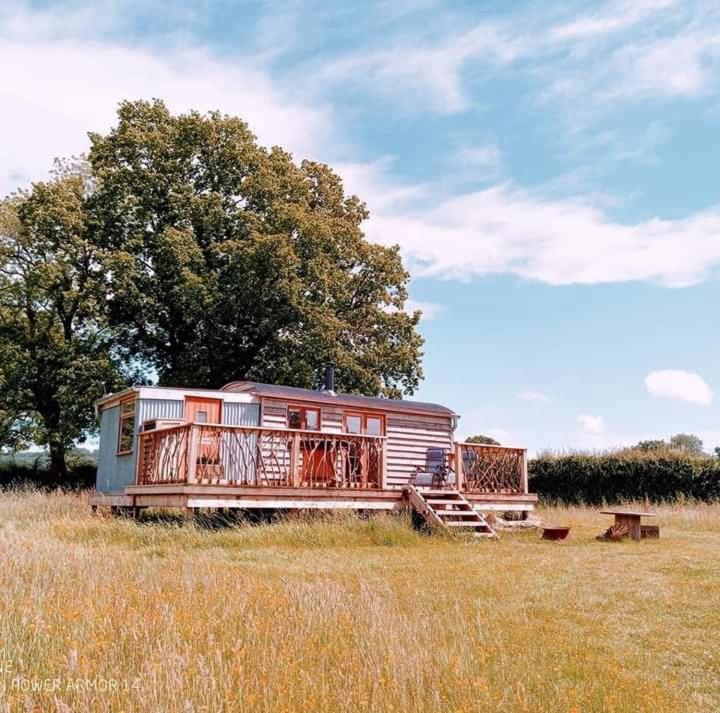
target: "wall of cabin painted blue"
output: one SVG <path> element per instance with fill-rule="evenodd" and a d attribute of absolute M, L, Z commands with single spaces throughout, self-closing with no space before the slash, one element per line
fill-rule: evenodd
<path fill-rule="evenodd" d="M 120 493 L 126 486 L 134 484 L 137 459 L 137 434 L 134 440 L 132 453 L 118 457 L 117 450 L 119 420 L 119 406 L 101 410 L 96 491 L 104 493 Z M 184 399 L 158 399 L 140 398 L 137 403 L 134 430 L 136 435 L 141 425 L 146 421 L 152 419 L 183 419 Z M 260 425 L 260 404 L 244 403 L 223 403 L 222 422 L 229 425 Z"/>

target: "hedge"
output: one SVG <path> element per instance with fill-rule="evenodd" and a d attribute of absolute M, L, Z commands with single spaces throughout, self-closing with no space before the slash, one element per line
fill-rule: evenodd
<path fill-rule="evenodd" d="M 0 488 L 11 487 L 32 486 L 40 488 L 48 487 L 51 481 L 47 459 L 40 457 L 33 461 L 6 459 L 0 460 Z M 96 479 L 96 464 L 90 460 L 83 459 L 68 462 L 68 477 L 59 485 L 63 488 L 72 489 L 82 489 L 94 487 Z"/>
<path fill-rule="evenodd" d="M 594 505 L 636 499 L 660 502 L 686 498 L 704 501 L 720 501 L 720 459 L 680 453 L 675 451 L 647 452 L 629 450 L 599 454 L 544 454 L 529 462 L 529 488 L 545 499 L 574 504 L 584 503 Z"/>

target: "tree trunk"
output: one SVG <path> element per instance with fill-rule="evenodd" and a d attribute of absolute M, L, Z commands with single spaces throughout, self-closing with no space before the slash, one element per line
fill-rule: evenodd
<path fill-rule="evenodd" d="M 65 458 L 65 447 L 62 441 L 51 436 L 49 440 L 50 470 L 50 483 L 51 487 L 56 487 L 67 480 L 67 468 Z"/>

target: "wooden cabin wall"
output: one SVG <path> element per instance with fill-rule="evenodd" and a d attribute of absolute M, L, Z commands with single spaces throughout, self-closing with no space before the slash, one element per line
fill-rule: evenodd
<path fill-rule="evenodd" d="M 404 414 L 392 411 L 384 412 L 386 419 L 387 451 L 387 484 L 391 487 L 401 487 L 407 483 L 417 467 L 424 468 L 427 448 L 438 447 L 451 450 L 453 446 L 452 418 L 441 414 L 435 415 Z M 267 427 L 286 428 L 288 402 L 283 400 L 264 398 L 262 410 L 262 425 Z M 344 410 L 353 410 L 337 406 L 321 406 L 322 430 L 326 432 L 339 433 L 343 431 L 342 415 Z M 314 406 L 308 402 L 307 407 Z"/>
<path fill-rule="evenodd" d="M 387 486 L 392 487 L 400 487 L 406 484 L 418 467 L 425 467 L 427 449 L 435 447 L 446 448 L 449 452 L 453 445 L 453 436 L 451 416 L 388 413 L 386 419 L 387 451 Z"/>

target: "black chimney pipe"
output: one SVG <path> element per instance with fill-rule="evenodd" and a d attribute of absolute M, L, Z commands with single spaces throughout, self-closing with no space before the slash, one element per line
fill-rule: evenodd
<path fill-rule="evenodd" d="M 324 391 L 334 393 L 335 389 L 335 372 L 334 374 L 335 367 L 334 363 L 331 361 L 326 363 L 325 368 Z"/>

